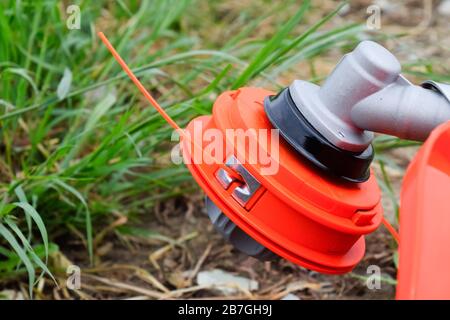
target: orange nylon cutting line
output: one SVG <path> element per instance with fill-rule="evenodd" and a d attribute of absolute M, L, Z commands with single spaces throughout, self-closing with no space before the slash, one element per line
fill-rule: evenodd
<path fill-rule="evenodd" d="M 211 158 L 207 160 L 216 161 L 208 154 L 203 152 L 203 149 L 198 146 L 192 138 L 181 128 L 179 126 L 166 112 L 152 96 L 139 80 L 121 57 L 107 38 L 103 32 L 98 32 L 98 35 L 107 48 L 125 72 L 137 87 L 144 96 L 150 103 L 169 124 L 185 139 L 192 144 L 194 148 L 204 156 Z M 222 163 L 218 164 L 232 177 L 238 180 L 242 179 L 239 175 L 230 168 Z"/>
<path fill-rule="evenodd" d="M 400 243 L 400 240 L 399 235 L 397 231 L 383 215 L 382 222 L 383 224 L 391 234 L 398 244 Z"/>
<path fill-rule="evenodd" d="M 109 41 L 103 32 L 98 32 L 98 35 L 102 41 L 116 60 L 134 83 L 145 97 L 161 115 L 175 130 L 179 131 L 183 131 L 178 125 L 165 111 L 159 104 L 146 89 L 139 80 L 134 74 Z M 187 136 L 183 132 L 183 137 Z M 181 132 L 178 133 L 182 134 Z"/>

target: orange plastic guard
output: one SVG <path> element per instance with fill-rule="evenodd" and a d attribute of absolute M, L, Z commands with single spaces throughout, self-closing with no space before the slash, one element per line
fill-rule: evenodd
<path fill-rule="evenodd" d="M 408 168 L 403 184 L 401 195 L 400 224 L 399 269 L 397 291 L 397 299 L 450 299 L 450 122 L 447 122 L 434 130 Z"/>

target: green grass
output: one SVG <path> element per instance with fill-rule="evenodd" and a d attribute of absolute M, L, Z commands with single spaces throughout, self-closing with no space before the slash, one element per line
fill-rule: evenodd
<path fill-rule="evenodd" d="M 252 1 L 240 10 L 227 8 L 220 2 L 178 0 L 166 1 L 80 1 L 82 30 L 68 30 L 65 9 L 62 1 L 25 1 L 5 0 L 0 5 L 0 281 L 24 275 L 29 276 L 30 292 L 38 274 L 51 274 L 45 265 L 48 255 L 58 249 L 55 243 L 59 237 L 76 230 L 86 244 L 86 256 L 95 264 L 93 234 L 103 226 L 108 225 L 116 214 L 139 220 L 157 201 L 197 190 L 185 167 L 171 164 L 167 159 L 172 130 L 143 99 L 96 36 L 96 31 L 104 31 L 119 52 L 171 116 L 183 127 L 195 116 L 209 113 L 214 99 L 220 92 L 249 84 L 265 86 L 275 90 L 280 88 L 277 79 L 307 58 L 311 61 L 331 48 L 351 45 L 359 41 L 363 27 L 352 24 L 333 29 L 323 28 L 336 12 L 332 12 L 319 21 L 308 21 L 310 2 L 305 1 L 300 5 L 293 1 L 273 5 L 268 1 Z"/>

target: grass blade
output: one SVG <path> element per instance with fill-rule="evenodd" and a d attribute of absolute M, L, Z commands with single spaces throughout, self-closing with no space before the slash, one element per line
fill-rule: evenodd
<path fill-rule="evenodd" d="M 234 89 L 241 87 L 246 83 L 256 74 L 258 69 L 266 62 L 268 57 L 274 52 L 276 51 L 279 46 L 289 33 L 300 21 L 309 8 L 310 6 L 310 1 L 303 1 L 303 2 L 300 8 L 294 16 L 290 18 L 282 28 L 270 39 L 256 55 L 252 62 L 248 66 L 236 80 L 231 87 Z"/>
<path fill-rule="evenodd" d="M 23 202 L 17 202 L 13 203 L 18 207 L 22 208 L 26 215 L 30 216 L 32 218 L 39 230 L 44 244 L 45 252 L 45 260 L 47 264 L 48 256 L 48 236 L 46 228 L 44 223 L 42 219 L 36 210 L 29 203 Z"/>
<path fill-rule="evenodd" d="M 82 195 L 81 193 L 71 186 L 67 184 L 63 181 L 59 179 L 53 179 L 52 181 L 57 185 L 64 189 L 73 195 L 81 202 L 84 207 L 86 214 L 86 235 L 89 255 L 91 263 L 93 262 L 93 244 L 92 225 L 91 216 L 89 208 L 85 199 Z"/>
<path fill-rule="evenodd" d="M 33 296 L 32 291 L 35 280 L 35 270 L 33 265 L 26 253 L 23 249 L 19 244 L 13 234 L 0 222 L 0 234 L 11 246 L 20 258 L 26 269 L 28 274 L 29 284 L 29 293 L 31 298 Z"/>
<path fill-rule="evenodd" d="M 55 283 L 57 286 L 57 282 L 53 275 L 50 271 L 46 265 L 47 262 L 44 263 L 35 252 L 26 238 L 15 223 L 10 219 L 6 219 L 5 222 L 8 226 L 16 235 L 21 241 L 23 245 L 31 256 L 35 264 L 41 268 L 43 272 L 40 276 L 38 280 L 42 277 L 45 273 L 49 275 Z M 48 252 L 48 248 L 43 247 L 45 251 L 45 255 L 47 258 Z"/>

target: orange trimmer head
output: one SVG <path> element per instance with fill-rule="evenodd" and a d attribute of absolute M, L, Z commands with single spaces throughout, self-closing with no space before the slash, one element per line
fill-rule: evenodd
<path fill-rule="evenodd" d="M 380 203 L 380 191 L 373 175 L 369 171 L 364 182 L 358 183 L 349 182 L 326 172 L 302 155 L 287 140 L 279 139 L 277 151 L 267 148 L 266 142 L 274 138 L 270 130 L 275 128 L 265 113 L 264 100 L 275 95 L 273 92 L 257 88 L 242 88 L 221 94 L 214 104 L 212 116 L 204 116 L 194 119 L 185 130 L 196 140 L 190 141 L 183 140 L 183 155 L 190 171 L 198 183 L 207 194 L 207 206 L 209 215 L 216 228 L 232 243 L 240 250 L 250 255 L 261 258 L 272 258 L 275 254 L 307 268 L 325 273 L 337 274 L 351 271 L 363 256 L 365 251 L 364 235 L 373 231 L 379 226 L 382 218 L 382 209 Z M 248 144 L 240 145 L 233 141 L 223 141 L 223 145 L 232 146 L 215 153 L 224 155 L 216 163 L 196 162 L 190 150 L 196 150 L 191 145 L 193 141 L 206 152 L 211 141 L 203 136 L 195 133 L 196 128 L 202 128 L 203 133 L 213 129 L 218 130 L 225 139 L 230 139 L 226 132 L 230 130 L 245 132 L 264 132 L 266 136 L 248 134 Z M 263 163 L 254 160 L 248 149 L 250 145 L 258 145 L 257 150 L 266 149 L 269 159 Z M 237 177 L 231 177 L 221 167 L 222 162 L 236 172 Z M 278 169 L 270 174 L 266 174 L 268 163 L 278 166 Z"/>

